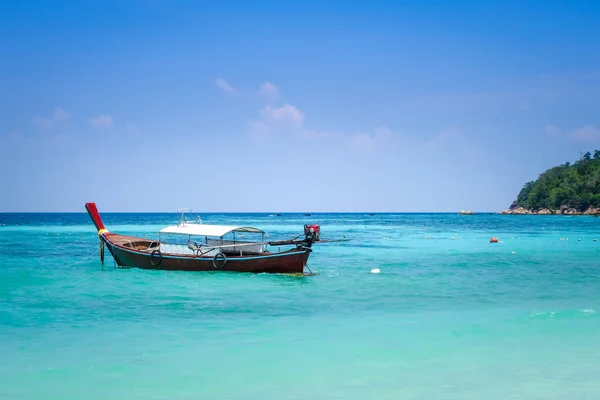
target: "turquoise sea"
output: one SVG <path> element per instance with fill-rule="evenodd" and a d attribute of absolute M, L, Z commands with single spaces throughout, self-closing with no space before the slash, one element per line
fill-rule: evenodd
<path fill-rule="evenodd" d="M 215 272 L 194 273 L 115 269 L 108 252 L 103 268 L 98 257 L 98 237 L 87 214 L 0 214 L 0 399 L 480 399 L 597 399 L 600 392 L 600 217 L 427 214 L 281 214 L 201 214 L 205 223 L 254 225 L 268 231 L 273 238 L 299 234 L 304 223 L 321 223 L 322 238 L 352 238 L 347 242 L 316 245 L 309 260 L 315 276 L 256 275 Z M 159 228 L 177 222 L 177 214 L 112 214 L 102 214 L 109 231 L 153 237 Z M 500 243 L 488 242 L 495 235 Z"/>

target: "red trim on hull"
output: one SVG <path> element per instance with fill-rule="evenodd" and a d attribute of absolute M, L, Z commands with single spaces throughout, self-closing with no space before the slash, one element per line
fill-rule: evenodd
<path fill-rule="evenodd" d="M 215 268 L 212 257 L 196 257 L 192 256 L 163 254 L 161 263 L 155 266 L 151 263 L 153 253 L 149 252 L 130 249 L 114 242 L 134 243 L 138 242 L 148 242 L 147 239 L 128 237 L 116 234 L 107 233 L 102 235 L 110 252 L 119 266 L 135 267 L 145 269 L 195 271 L 228 271 L 262 273 L 304 273 L 304 269 L 311 250 L 307 249 L 299 250 L 295 249 L 279 253 L 268 253 L 256 256 L 228 256 L 224 268 Z M 219 260 L 216 264 L 220 264 L 223 260 Z M 154 262 L 157 264 L 157 257 Z"/>

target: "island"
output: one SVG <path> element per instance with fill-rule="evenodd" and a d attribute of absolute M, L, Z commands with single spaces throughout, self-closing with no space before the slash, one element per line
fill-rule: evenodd
<path fill-rule="evenodd" d="M 596 150 L 592 153 L 588 152 L 582 155 L 580 159 L 572 164 L 568 162 L 551 168 L 539 175 L 538 179 L 526 183 L 508 210 L 500 211 L 499 214 L 563 215 L 600 215 L 600 150 Z"/>

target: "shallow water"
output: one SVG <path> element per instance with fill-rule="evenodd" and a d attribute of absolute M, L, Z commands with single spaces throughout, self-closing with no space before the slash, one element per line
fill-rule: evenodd
<path fill-rule="evenodd" d="M 170 272 L 114 268 L 108 251 L 104 268 L 98 260 L 98 238 L 87 214 L 0 214 L 0 399 L 107 399 L 258 399 L 595 399 L 600 391 L 600 240 L 600 218 L 589 217 L 428 214 L 282 214 L 202 214 L 204 223 L 241 224 L 262 227 L 274 238 L 299 234 L 304 223 L 321 223 L 323 237 L 353 239 L 349 242 L 316 245 L 309 262 L 316 276 L 299 277 L 257 274 Z M 103 214 L 109 231 L 153 237 L 159 228 L 177 221 L 175 214 Z M 491 236 L 499 237 L 500 243 L 488 243 Z M 381 274 L 370 274 L 372 268 L 380 268 Z"/>

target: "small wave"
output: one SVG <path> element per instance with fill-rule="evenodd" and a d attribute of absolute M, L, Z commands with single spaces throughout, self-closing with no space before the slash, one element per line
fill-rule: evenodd
<path fill-rule="evenodd" d="M 556 314 L 556 312 L 549 311 L 547 312 L 542 312 L 534 313 L 530 316 L 535 317 L 541 317 L 554 318 Z"/>
<path fill-rule="evenodd" d="M 581 316 L 581 313 L 587 315 L 591 315 L 596 314 L 596 309 L 586 308 L 588 309 L 574 310 L 553 311 L 539 312 L 530 314 L 531 318 L 549 319 L 570 317 L 574 317 Z"/>

